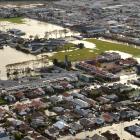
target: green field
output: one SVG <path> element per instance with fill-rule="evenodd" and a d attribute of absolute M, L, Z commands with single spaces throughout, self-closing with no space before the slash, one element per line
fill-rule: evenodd
<path fill-rule="evenodd" d="M 3 105 L 7 103 L 6 101 L 1 98 L 0 99 L 0 105 Z"/>
<path fill-rule="evenodd" d="M 86 41 L 92 42 L 92 43 L 96 44 L 97 48 L 98 50 L 99 48 L 99 53 L 100 53 L 111 50 L 124 52 L 127 53 L 128 53 L 136 57 L 139 57 L 140 55 L 140 49 L 139 48 L 135 48 L 132 46 L 128 46 L 124 44 L 114 43 L 103 41 L 95 39 L 87 39 Z"/>
<path fill-rule="evenodd" d="M 59 60 L 63 61 L 65 57 L 65 55 L 68 55 L 69 60 L 73 61 L 77 61 L 89 59 L 90 57 L 90 59 L 95 58 L 95 54 L 93 50 L 94 49 L 89 49 L 87 48 L 79 49 L 75 47 L 77 46 L 71 43 L 69 43 L 67 44 L 62 48 L 58 50 L 58 52 L 53 55 L 50 59 L 54 59 L 55 58 Z"/>
<path fill-rule="evenodd" d="M 0 18 L 0 21 L 7 21 L 12 23 L 23 24 L 24 24 L 23 17 L 17 17 L 13 18 Z"/>
<path fill-rule="evenodd" d="M 70 43 L 67 44 L 62 47 L 56 50 L 58 51 L 62 51 L 75 50 L 76 49 L 74 44 Z"/>
<path fill-rule="evenodd" d="M 93 50 L 85 48 L 84 48 L 83 49 L 73 50 L 73 51 L 59 52 L 55 53 L 51 58 L 52 59 L 56 58 L 57 59 L 63 61 L 65 57 L 65 55 L 68 55 L 69 60 L 73 61 L 77 61 L 89 59 L 95 58 L 95 53 L 93 52 L 89 52 Z"/>
<path fill-rule="evenodd" d="M 96 48 L 92 49 L 89 49 L 87 48 L 75 50 L 76 49 L 69 49 L 73 51 L 58 52 L 54 54 L 51 58 L 52 59 L 56 58 L 56 59 L 60 60 L 64 60 L 66 54 L 67 55 L 68 55 L 69 60 L 74 61 L 79 61 L 83 60 L 92 59 L 96 57 L 98 55 L 106 51 L 112 50 L 116 51 L 120 51 L 123 52 L 128 53 L 136 57 L 139 57 L 140 55 L 140 49 L 136 48 L 132 47 L 134 46 L 129 46 L 122 44 L 112 43 L 108 42 L 95 39 L 87 39 L 86 41 L 96 44 Z M 74 47 L 73 45 L 72 48 Z M 68 45 L 69 47 L 69 44 Z"/>

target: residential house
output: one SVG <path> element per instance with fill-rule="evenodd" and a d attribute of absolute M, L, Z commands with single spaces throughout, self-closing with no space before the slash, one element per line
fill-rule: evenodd
<path fill-rule="evenodd" d="M 87 130 L 95 128 L 95 122 L 96 124 L 95 120 L 90 121 L 92 120 L 89 119 L 83 118 L 79 120 L 80 124 Z"/>
<path fill-rule="evenodd" d="M 73 102 L 77 107 L 84 108 L 90 107 L 90 105 L 86 102 L 80 99 L 75 99 L 77 98 L 73 99 Z"/>
<path fill-rule="evenodd" d="M 71 94 L 65 93 L 62 95 L 63 100 L 70 101 L 74 98 L 73 97 Z"/>
<path fill-rule="evenodd" d="M 0 140 L 11 140 L 10 136 L 9 136 L 4 128 L 0 127 Z"/>
<path fill-rule="evenodd" d="M 108 113 L 102 113 L 101 117 L 103 118 L 106 123 L 113 123 L 113 117 Z"/>
<path fill-rule="evenodd" d="M 61 120 L 59 121 L 58 121 L 54 124 L 52 125 L 55 127 L 59 129 L 59 130 L 63 130 L 69 128 L 69 126 L 65 121 Z"/>
<path fill-rule="evenodd" d="M 49 128 L 45 130 L 45 134 L 49 139 L 56 140 L 59 135 L 59 129 L 57 127 L 51 126 L 53 127 L 49 127 Z"/>

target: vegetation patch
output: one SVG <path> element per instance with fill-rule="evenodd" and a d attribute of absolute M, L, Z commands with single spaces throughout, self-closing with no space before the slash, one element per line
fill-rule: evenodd
<path fill-rule="evenodd" d="M 51 58 L 52 59 L 57 59 L 61 61 L 63 61 L 65 57 L 65 55 L 67 55 L 69 59 L 69 60 L 74 61 L 79 61 L 84 60 L 91 59 L 95 58 L 95 53 L 90 51 L 92 49 L 84 48 L 83 49 L 79 49 L 70 51 L 60 52 L 55 53 Z"/>
<path fill-rule="evenodd" d="M 97 49 L 98 49 L 98 53 L 100 53 L 111 50 L 116 51 L 118 51 L 130 54 L 136 57 L 139 57 L 140 55 L 140 50 L 139 48 L 135 48 L 135 47 L 130 45 L 120 44 L 103 41 L 96 39 L 89 39 L 85 40 L 95 44 Z"/>
<path fill-rule="evenodd" d="M 3 105 L 8 103 L 4 100 L 5 99 L 0 98 L 0 105 Z"/>
<path fill-rule="evenodd" d="M 65 51 L 74 50 L 75 49 L 75 45 L 71 43 L 67 43 L 69 44 L 66 44 L 62 47 L 57 49 L 57 51 Z"/>
<path fill-rule="evenodd" d="M 74 61 L 79 61 L 91 59 L 95 58 L 96 56 L 106 51 L 112 50 L 114 51 L 118 51 L 130 54 L 134 56 L 135 57 L 139 57 L 140 55 L 140 49 L 138 48 L 136 48 L 132 46 L 128 46 L 124 44 L 120 44 L 114 43 L 103 41 L 96 39 L 86 39 L 86 41 L 93 43 L 96 45 L 96 48 L 92 49 L 86 48 L 80 49 L 76 49 L 76 46 L 74 50 L 74 46 L 73 44 L 69 44 L 65 45 L 63 49 L 61 49 L 66 51 L 60 52 L 55 53 L 52 57 L 49 58 L 52 59 L 57 59 L 61 61 L 63 61 L 65 57 L 65 55 L 68 55 L 69 60 Z"/>
<path fill-rule="evenodd" d="M 18 24 L 24 24 L 24 22 L 23 17 L 16 17 L 12 18 L 0 18 L 0 21 L 5 21 Z"/>

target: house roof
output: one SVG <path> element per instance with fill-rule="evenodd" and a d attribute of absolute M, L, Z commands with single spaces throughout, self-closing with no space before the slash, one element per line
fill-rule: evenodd
<path fill-rule="evenodd" d="M 58 128 L 61 129 L 62 129 L 68 126 L 66 122 L 62 121 L 59 121 L 54 124 L 53 125 Z"/>
<path fill-rule="evenodd" d="M 112 116 L 107 113 L 103 113 L 102 115 L 103 119 L 107 122 L 112 122 L 113 120 Z"/>
<path fill-rule="evenodd" d="M 106 140 L 108 139 L 104 137 L 96 134 L 90 139 L 93 140 Z"/>

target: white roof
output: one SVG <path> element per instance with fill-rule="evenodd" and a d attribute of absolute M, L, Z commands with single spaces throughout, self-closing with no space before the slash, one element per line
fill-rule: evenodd
<path fill-rule="evenodd" d="M 59 121 L 55 123 L 54 126 L 60 129 L 62 129 L 66 127 L 67 126 L 69 125 L 65 124 L 67 123 L 63 121 Z"/>

